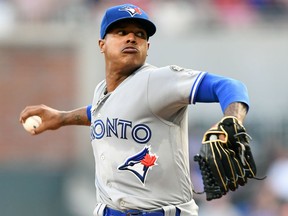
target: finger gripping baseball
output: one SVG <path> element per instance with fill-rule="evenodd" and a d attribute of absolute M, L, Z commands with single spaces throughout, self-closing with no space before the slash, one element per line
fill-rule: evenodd
<path fill-rule="evenodd" d="M 204 191 L 206 194 L 206 199 L 209 200 L 220 198 L 229 191 L 235 191 L 239 186 L 244 186 L 247 182 L 247 178 L 255 178 L 256 172 L 256 167 L 252 153 L 249 145 L 250 137 L 247 133 L 243 125 L 239 123 L 238 118 L 231 116 L 226 116 L 219 123 L 204 134 L 199 154 L 194 157 L 194 161 L 198 162 L 202 177 L 204 187 Z"/>

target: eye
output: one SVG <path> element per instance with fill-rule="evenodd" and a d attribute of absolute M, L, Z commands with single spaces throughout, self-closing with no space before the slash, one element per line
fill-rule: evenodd
<path fill-rule="evenodd" d="M 136 36 L 141 38 L 146 39 L 147 37 L 146 33 L 143 31 L 139 31 L 135 33 Z"/>
<path fill-rule="evenodd" d="M 126 31 L 124 30 L 119 30 L 118 29 L 117 34 L 122 36 L 125 35 L 126 35 Z"/>

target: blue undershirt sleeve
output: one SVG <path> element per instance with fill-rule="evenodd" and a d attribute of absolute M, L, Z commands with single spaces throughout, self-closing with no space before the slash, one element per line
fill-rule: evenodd
<path fill-rule="evenodd" d="M 86 109 L 86 113 L 89 121 L 91 122 L 91 111 L 92 105 L 88 105 Z"/>
<path fill-rule="evenodd" d="M 199 102 L 208 103 L 219 102 L 223 113 L 229 104 L 236 102 L 241 102 L 247 105 L 247 109 L 249 109 L 249 98 L 247 89 L 245 85 L 241 82 L 237 80 L 217 75 L 211 73 L 207 73 L 201 82 L 197 90 L 194 103 Z"/>

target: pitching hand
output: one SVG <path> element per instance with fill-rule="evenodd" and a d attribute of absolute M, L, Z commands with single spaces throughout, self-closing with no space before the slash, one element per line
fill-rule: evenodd
<path fill-rule="evenodd" d="M 25 122 L 26 119 L 31 116 L 36 115 L 42 118 L 42 123 L 39 127 L 35 128 L 32 132 L 33 135 L 42 133 L 43 132 L 47 130 L 55 130 L 62 126 L 63 124 L 63 111 L 60 111 L 52 108 L 45 105 L 37 105 L 33 106 L 27 106 L 20 114 L 19 120 L 21 124 L 22 123 Z"/>

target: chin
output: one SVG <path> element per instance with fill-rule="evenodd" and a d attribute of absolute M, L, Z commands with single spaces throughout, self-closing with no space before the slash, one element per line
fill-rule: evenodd
<path fill-rule="evenodd" d="M 138 68 L 142 66 L 145 62 L 143 61 L 141 61 L 133 59 L 126 59 L 127 61 L 126 60 L 124 64 L 127 66 L 130 66 L 134 68 Z"/>

